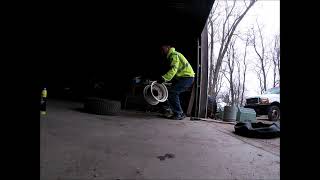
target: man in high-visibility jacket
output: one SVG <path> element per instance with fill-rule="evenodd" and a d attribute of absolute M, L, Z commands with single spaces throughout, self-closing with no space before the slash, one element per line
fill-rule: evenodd
<path fill-rule="evenodd" d="M 162 52 L 170 62 L 170 70 L 160 78 L 157 82 L 160 83 L 171 81 L 172 83 L 171 87 L 168 88 L 169 93 L 168 95 L 168 99 L 169 105 L 174 115 L 170 116 L 171 119 L 180 120 L 184 119 L 186 116 L 183 112 L 182 108 L 181 107 L 179 95 L 183 92 L 185 91 L 192 86 L 194 80 L 195 74 L 190 64 L 184 56 L 180 53 L 176 51 L 174 47 L 172 47 L 169 45 L 163 45 L 162 48 Z"/>

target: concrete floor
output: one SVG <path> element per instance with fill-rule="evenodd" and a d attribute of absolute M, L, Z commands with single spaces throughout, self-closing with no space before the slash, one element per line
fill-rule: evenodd
<path fill-rule="evenodd" d="M 244 138 L 233 134 L 233 125 L 201 121 L 190 121 L 188 117 L 182 121 L 175 121 L 160 118 L 153 114 L 123 111 L 119 116 L 103 116 L 84 113 L 78 110 L 82 105 L 78 103 L 74 103 L 48 100 L 48 115 L 40 118 L 41 146 L 41 158 L 40 162 L 41 180 L 54 179 L 86 180 L 91 179 L 218 179 L 280 179 L 280 167 L 279 146 L 280 138 L 268 140 L 263 140 Z M 159 159 L 158 156 L 163 156 L 167 153 L 175 154 L 173 158 Z"/>

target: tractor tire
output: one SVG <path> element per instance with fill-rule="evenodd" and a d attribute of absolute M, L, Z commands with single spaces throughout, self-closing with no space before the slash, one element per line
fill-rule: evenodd
<path fill-rule="evenodd" d="M 94 98 L 88 98 L 86 99 L 84 104 L 84 108 L 87 112 L 100 115 L 115 115 L 119 113 L 121 109 L 121 103 L 120 101 L 108 100 L 109 99 L 96 98 L 92 97 Z"/>
<path fill-rule="evenodd" d="M 268 119 L 271 121 L 278 121 L 280 118 L 280 108 L 277 106 L 271 106 L 270 108 L 269 106 L 268 113 Z"/>
<path fill-rule="evenodd" d="M 246 122 L 244 123 L 238 123 L 234 126 L 236 134 L 241 136 L 253 138 L 257 138 L 266 139 L 280 137 L 280 123 L 278 122 L 271 124 L 267 124 L 260 122 L 256 123 Z"/>

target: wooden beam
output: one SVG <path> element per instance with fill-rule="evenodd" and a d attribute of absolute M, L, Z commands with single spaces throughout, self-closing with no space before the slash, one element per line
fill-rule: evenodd
<path fill-rule="evenodd" d="M 208 91 L 208 38 L 207 23 L 203 30 L 201 36 L 201 48 L 200 68 L 201 66 L 200 75 L 200 86 L 199 105 L 199 112 L 198 117 L 202 118 L 206 118 L 207 116 L 207 111 Z"/>
<path fill-rule="evenodd" d="M 191 116 L 193 106 L 195 97 L 195 85 L 194 82 L 192 86 L 191 97 L 190 98 L 188 107 L 187 112 L 187 116 Z"/>

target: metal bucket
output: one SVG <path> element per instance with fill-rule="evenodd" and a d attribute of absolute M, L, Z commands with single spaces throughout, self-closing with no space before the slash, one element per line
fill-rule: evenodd
<path fill-rule="evenodd" d="M 223 121 L 233 122 L 236 121 L 237 114 L 238 108 L 235 106 L 225 106 L 224 109 L 223 117 Z"/>

